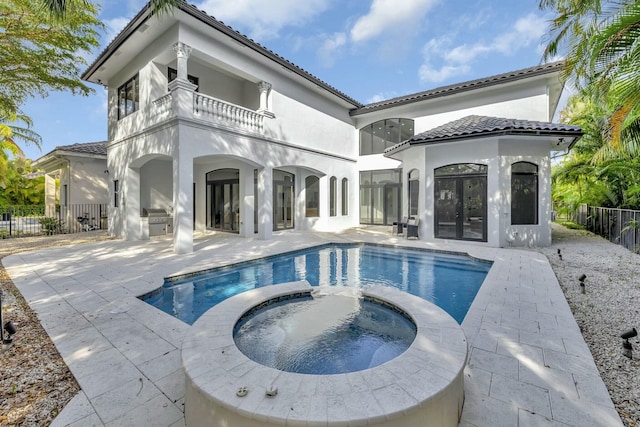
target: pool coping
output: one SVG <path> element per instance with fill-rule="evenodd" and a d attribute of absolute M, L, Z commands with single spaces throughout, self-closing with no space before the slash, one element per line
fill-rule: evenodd
<path fill-rule="evenodd" d="M 271 299 L 310 291 L 339 294 L 345 289 L 330 286 L 313 287 L 306 280 L 253 289 L 225 300 L 204 313 L 191 327 L 182 344 L 182 360 L 187 379 L 187 399 L 185 406 L 186 421 L 197 419 L 203 425 L 202 411 L 190 409 L 210 405 L 225 408 L 212 409 L 217 415 L 210 425 L 245 425 L 249 419 L 272 425 L 346 425 L 353 426 L 376 425 L 386 422 L 395 423 L 397 419 L 418 411 L 432 419 L 440 416 L 440 424 L 457 425 L 464 396 L 462 375 L 467 357 L 467 341 L 460 325 L 442 309 L 420 298 L 389 287 L 375 286 L 362 289 L 362 294 L 388 303 L 406 312 L 416 324 L 416 337 L 408 349 L 394 359 L 373 368 L 350 373 L 327 375 L 314 375 L 285 372 L 259 364 L 245 356 L 237 347 L 233 339 L 234 328 L 239 319 L 250 309 Z M 348 390 L 343 396 L 344 409 L 338 410 L 327 396 L 336 396 L 336 390 Z M 442 399 L 437 400 L 438 406 L 433 408 L 436 398 L 446 394 L 453 400 L 445 411 Z M 238 397 L 235 391 L 244 386 L 249 392 L 246 396 Z M 274 386 L 278 391 L 276 397 L 267 397 L 265 393 Z M 321 382 L 331 383 L 328 389 L 312 385 Z M 417 387 L 416 378 L 429 379 Z M 369 401 L 366 412 L 362 410 L 363 403 Z M 221 419 L 228 412 L 229 419 Z M 198 401 L 192 404 L 190 398 Z"/>
<path fill-rule="evenodd" d="M 5 257 L 2 262 L 14 283 L 35 313 L 82 388 L 54 421 L 51 426 L 146 424 L 183 427 L 184 376 L 179 359 L 180 346 L 189 326 L 139 300 L 135 297 L 161 286 L 164 277 L 211 266 L 227 264 L 330 242 L 371 242 L 395 246 L 465 252 L 474 257 L 495 261 L 462 324 L 470 346 L 469 360 L 465 368 L 465 402 L 459 427 L 511 425 L 623 426 L 549 263 L 544 254 L 512 248 L 493 248 L 467 242 L 406 240 L 378 228 L 361 228 L 338 234 L 294 231 L 276 233 L 269 242 L 225 234 L 195 239 L 195 253 L 179 256 L 173 253 L 170 239 L 155 239 L 144 243 L 116 240 L 21 253 Z"/>

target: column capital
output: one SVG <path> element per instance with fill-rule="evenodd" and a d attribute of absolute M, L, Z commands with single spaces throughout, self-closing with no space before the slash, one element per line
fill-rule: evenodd
<path fill-rule="evenodd" d="M 172 47 L 177 56 L 180 58 L 180 57 L 184 58 L 188 58 L 192 50 L 192 48 L 188 45 L 184 43 L 180 42 L 176 42 Z"/>
<path fill-rule="evenodd" d="M 257 84 L 258 88 L 261 93 L 268 92 L 271 90 L 272 86 L 272 84 L 268 82 L 264 81 L 262 81 Z"/>

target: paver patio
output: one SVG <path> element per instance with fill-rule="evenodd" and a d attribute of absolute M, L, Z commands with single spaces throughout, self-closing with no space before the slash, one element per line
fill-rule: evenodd
<path fill-rule="evenodd" d="M 82 389 L 53 422 L 52 426 L 142 426 L 183 426 L 184 379 L 180 357 L 181 340 L 190 326 L 138 300 L 136 296 L 160 287 L 164 277 L 332 242 L 371 242 L 463 252 L 495 262 L 462 325 L 469 342 L 469 357 L 465 374 L 465 401 L 460 426 L 618 426 L 622 425 L 549 263 L 542 254 L 514 249 L 499 249 L 467 244 L 438 244 L 406 240 L 389 234 L 387 229 L 372 227 L 339 234 L 296 232 L 275 233 L 272 240 L 245 239 L 234 235 L 220 234 L 196 239 L 193 254 L 174 255 L 170 239 L 161 239 L 142 242 L 111 241 L 16 254 L 2 260 L 13 281 L 37 315 Z"/>

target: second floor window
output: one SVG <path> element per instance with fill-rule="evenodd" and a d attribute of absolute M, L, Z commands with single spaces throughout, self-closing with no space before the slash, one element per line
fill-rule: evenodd
<path fill-rule="evenodd" d="M 396 119 L 390 119 L 382 120 L 366 126 L 360 130 L 360 155 L 367 155 L 383 153 L 385 149 L 389 148 L 414 136 L 414 120 L 398 118 Z"/>
<path fill-rule="evenodd" d="M 131 114 L 139 109 L 139 75 L 137 74 L 118 88 L 118 119 L 121 119 Z"/>

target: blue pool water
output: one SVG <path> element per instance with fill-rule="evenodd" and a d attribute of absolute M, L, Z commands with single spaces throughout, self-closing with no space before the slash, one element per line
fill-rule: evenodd
<path fill-rule="evenodd" d="M 466 256 L 453 255 L 410 249 L 396 248 L 374 245 L 332 244 L 216 269 L 180 280 L 166 280 L 162 288 L 139 298 L 189 324 L 193 324 L 204 312 L 225 299 L 251 289 L 269 285 L 302 280 L 307 280 L 312 286 L 325 285 L 362 287 L 372 285 L 391 286 L 420 297 L 439 306 L 461 323 L 491 266 L 490 262 L 478 261 Z"/>
<path fill-rule="evenodd" d="M 357 298 L 352 295 L 314 295 L 313 297 L 299 298 L 262 308 L 240 320 L 234 330 L 234 340 L 238 348 L 253 361 L 282 371 L 318 375 L 338 374 L 369 369 L 384 363 L 403 353 L 414 341 L 416 334 L 416 326 L 407 316 L 366 298 Z"/>

